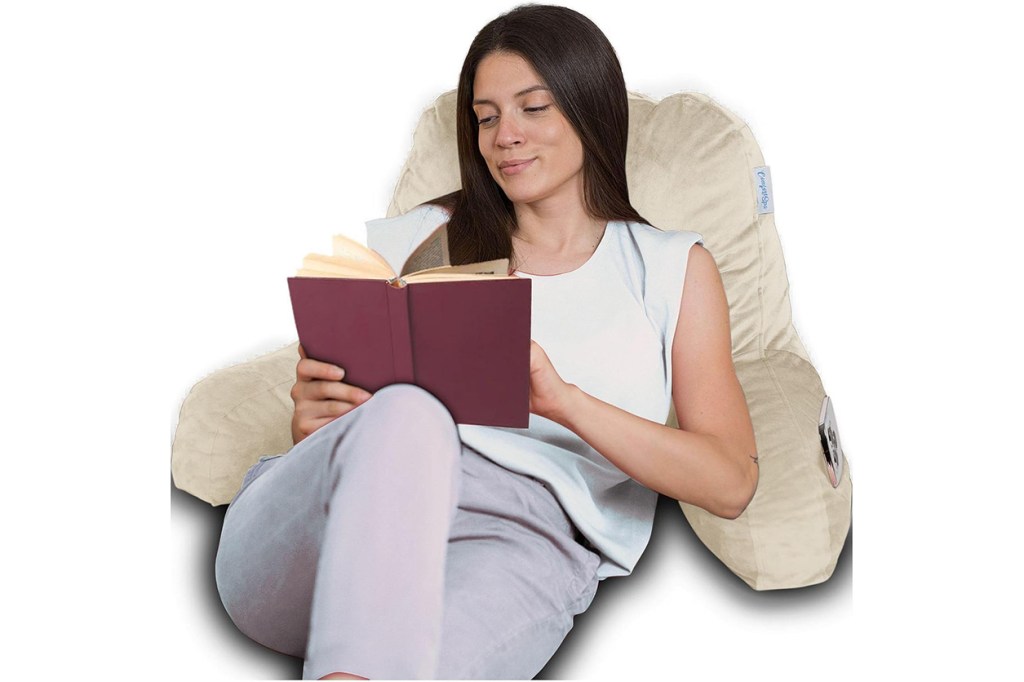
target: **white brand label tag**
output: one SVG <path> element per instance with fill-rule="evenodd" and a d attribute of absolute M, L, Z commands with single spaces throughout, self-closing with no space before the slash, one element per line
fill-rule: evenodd
<path fill-rule="evenodd" d="M 768 166 L 753 168 L 753 177 L 755 185 L 755 191 L 757 203 L 758 214 L 774 213 L 774 208 L 770 170 Z"/>

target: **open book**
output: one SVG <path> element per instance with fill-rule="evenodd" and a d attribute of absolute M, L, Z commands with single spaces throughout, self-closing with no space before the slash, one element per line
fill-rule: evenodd
<path fill-rule="evenodd" d="M 413 251 L 403 266 L 401 273 L 396 273 L 381 255 L 356 241 L 342 235 L 336 235 L 333 239 L 333 256 L 308 254 L 296 276 L 303 277 L 334 277 L 384 279 L 396 286 L 404 286 L 408 283 L 431 281 L 453 281 L 508 276 L 508 258 L 470 264 L 453 266 L 449 264 L 447 245 L 446 229 L 443 227 L 437 230 Z M 443 265 L 423 266 L 432 263 L 444 263 Z"/>
<path fill-rule="evenodd" d="M 372 392 L 392 383 L 412 383 L 428 390 L 448 408 L 457 423 L 527 428 L 528 424 L 531 280 L 509 276 L 507 259 L 459 266 L 442 265 L 410 273 L 415 263 L 448 261 L 444 226 L 416 249 L 397 274 L 381 255 L 342 235 L 334 238 L 333 256 L 308 254 L 296 276 L 288 279 L 293 311 L 300 341 L 309 357 L 341 366 L 347 371 L 344 381 Z"/>

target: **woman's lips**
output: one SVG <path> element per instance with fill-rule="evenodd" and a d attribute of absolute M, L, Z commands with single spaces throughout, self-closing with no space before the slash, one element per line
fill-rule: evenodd
<path fill-rule="evenodd" d="M 501 173 L 505 175 L 515 175 L 520 173 L 527 169 L 533 163 L 535 159 L 525 159 L 521 160 L 517 159 L 501 162 L 498 167 Z"/>

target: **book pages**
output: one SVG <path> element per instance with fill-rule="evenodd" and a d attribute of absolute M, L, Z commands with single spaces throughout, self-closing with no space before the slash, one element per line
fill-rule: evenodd
<path fill-rule="evenodd" d="M 365 263 L 373 266 L 373 271 L 387 273 L 387 277 L 392 276 L 393 272 L 392 268 L 384 258 L 373 250 L 350 238 L 340 234 L 334 236 L 332 241 L 334 257 L 353 263 Z"/>
<path fill-rule="evenodd" d="M 447 236 L 447 224 L 443 224 L 427 237 L 410 255 L 401 269 L 401 275 L 449 265 L 450 261 Z"/>

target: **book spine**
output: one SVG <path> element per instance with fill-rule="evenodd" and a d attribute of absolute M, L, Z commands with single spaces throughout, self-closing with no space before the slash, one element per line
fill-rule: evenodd
<path fill-rule="evenodd" d="M 392 342 L 395 383 L 415 383 L 409 309 L 408 287 L 397 288 L 387 285 L 387 302 Z"/>

